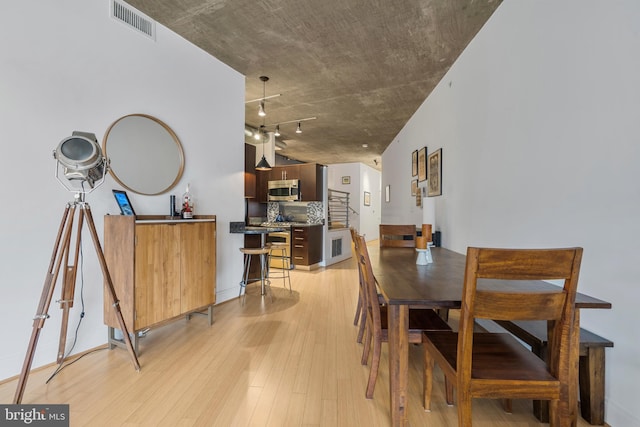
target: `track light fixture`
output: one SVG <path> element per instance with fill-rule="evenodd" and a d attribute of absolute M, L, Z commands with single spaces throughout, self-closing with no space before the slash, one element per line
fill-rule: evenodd
<path fill-rule="evenodd" d="M 275 125 L 275 131 L 274 135 L 276 136 L 280 136 L 280 125 L 292 123 L 296 123 L 297 124 L 296 133 L 300 134 L 301 132 L 302 134 L 301 126 L 301 122 L 306 121 L 312 120 L 316 120 L 318 118 L 316 117 L 307 117 L 309 118 L 304 118 L 286 121 L 274 123 L 265 126 L 269 127 Z"/>

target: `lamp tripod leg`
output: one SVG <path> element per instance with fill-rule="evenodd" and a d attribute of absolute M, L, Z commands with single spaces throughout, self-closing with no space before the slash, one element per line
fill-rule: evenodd
<path fill-rule="evenodd" d="M 83 225 L 83 216 L 80 214 L 78 218 L 73 264 L 69 266 L 70 244 L 67 244 L 63 255 L 65 268 L 63 272 L 63 277 L 62 281 L 63 285 L 60 302 L 62 313 L 61 329 L 59 341 L 59 347 L 57 357 L 57 364 L 63 364 L 65 357 L 65 351 L 68 325 L 70 309 L 74 306 L 74 296 L 77 273 L 77 269 L 79 258 Z M 70 228 L 74 228 L 72 224 L 75 217 L 72 213 Z"/>
<path fill-rule="evenodd" d="M 116 294 L 103 251 L 100 244 L 89 205 L 85 203 L 82 207 L 82 212 L 83 212 L 92 237 L 97 256 L 101 266 L 106 286 L 109 293 L 116 317 L 120 326 L 126 346 L 136 370 L 136 371 L 140 371 L 140 365 L 138 360 L 120 308 L 119 301 Z"/>
<path fill-rule="evenodd" d="M 48 310 L 52 297 L 57 277 L 62 260 L 62 254 L 58 256 L 61 247 L 67 248 L 70 239 L 71 231 L 75 209 L 75 204 L 72 209 L 70 203 L 65 208 L 56 239 L 47 273 L 45 277 L 43 288 L 39 304 L 34 319 L 32 332 L 22 369 L 20 375 L 13 403 L 17 404 L 21 403 L 24 391 L 32 363 L 40 332 L 44 326 L 45 320 L 49 317 Z M 62 239 L 64 233 L 64 242 Z M 68 221 L 70 217 L 72 221 Z"/>

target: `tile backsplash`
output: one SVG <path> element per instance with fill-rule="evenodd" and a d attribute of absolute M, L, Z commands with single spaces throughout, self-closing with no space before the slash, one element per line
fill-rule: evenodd
<path fill-rule="evenodd" d="M 315 202 L 269 202 L 267 206 L 267 222 L 274 222 L 278 214 L 285 216 L 292 217 L 291 221 L 298 222 L 305 222 L 311 224 L 322 224 L 324 217 L 324 210 L 323 203 L 314 201 Z"/>

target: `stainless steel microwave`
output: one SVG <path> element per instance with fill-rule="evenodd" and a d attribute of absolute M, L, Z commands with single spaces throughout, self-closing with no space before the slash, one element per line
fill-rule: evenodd
<path fill-rule="evenodd" d="M 268 201 L 299 201 L 301 196 L 300 189 L 300 180 L 277 180 L 275 181 L 268 181 Z"/>

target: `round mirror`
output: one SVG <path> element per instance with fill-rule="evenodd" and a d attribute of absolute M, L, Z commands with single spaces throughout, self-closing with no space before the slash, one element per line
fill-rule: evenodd
<path fill-rule="evenodd" d="M 170 127 L 160 120 L 154 117 L 142 114 L 131 114 L 118 119 L 108 129 L 103 140 L 103 148 L 104 154 L 110 161 L 110 173 L 117 182 L 127 189 L 139 194 L 150 195 L 162 194 L 175 186 L 181 177 L 184 169 L 184 153 L 179 139 Z"/>

